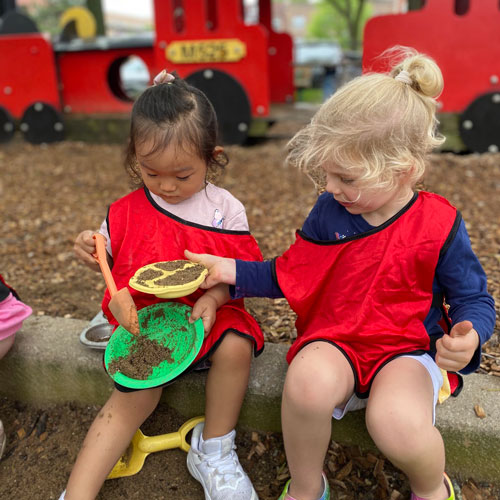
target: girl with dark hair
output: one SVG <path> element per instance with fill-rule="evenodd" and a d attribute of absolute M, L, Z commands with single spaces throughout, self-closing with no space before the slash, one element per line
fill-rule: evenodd
<path fill-rule="evenodd" d="M 125 287 L 136 270 L 150 263 L 182 259 L 184 249 L 196 247 L 199 252 L 252 260 L 262 260 L 257 243 L 250 234 L 244 206 L 227 191 L 210 183 L 206 175 L 226 165 L 227 157 L 217 142 L 217 121 L 215 111 L 205 95 L 175 75 L 163 71 L 155 79 L 154 84 L 141 95 L 133 106 L 126 164 L 128 170 L 140 187 L 112 204 L 99 231 L 107 238 L 107 254 L 118 289 Z M 205 331 L 205 341 L 190 369 L 209 368 L 206 386 L 205 422 L 194 427 L 187 463 L 190 473 L 203 485 L 206 499 L 257 500 L 257 495 L 235 452 L 235 428 L 248 382 L 252 354 L 259 355 L 264 346 L 262 333 L 256 322 L 246 311 L 242 299 L 230 301 L 228 286 L 222 285 L 207 291 L 199 290 L 188 296 L 173 300 L 193 307 L 191 320 L 202 319 Z M 137 429 L 157 406 L 163 387 L 132 391 L 115 383 L 115 389 L 91 426 L 70 477 L 66 492 L 60 497 L 69 500 L 95 498 L 108 474 L 126 449 Z M 79 259 L 95 271 L 99 269 L 92 255 L 95 251 L 94 231 L 81 232 L 75 242 L 75 252 Z M 161 300 L 154 295 L 129 289 L 139 310 Z M 118 325 L 109 308 L 110 295 L 106 292 L 101 306 L 110 323 Z"/>

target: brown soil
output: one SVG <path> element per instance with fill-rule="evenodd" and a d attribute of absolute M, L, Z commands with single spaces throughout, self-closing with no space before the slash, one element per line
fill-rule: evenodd
<path fill-rule="evenodd" d="M 1 272 L 37 314 L 90 320 L 98 311 L 105 286 L 101 275 L 90 271 L 75 260 L 72 249 L 75 237 L 81 230 L 98 228 L 110 202 L 128 192 L 129 186 L 122 167 L 122 148 L 114 145 L 93 145 L 69 142 L 47 146 L 33 146 L 20 141 L 4 145 L 0 151 L 0 252 Z M 8 437 L 6 452 L 0 467 L 0 499 L 57 499 L 64 486 L 84 436 L 99 408 L 68 404 L 35 408 L 14 401 L 0 400 L 0 412 Z M 276 140 L 246 148 L 231 147 L 226 150 L 231 161 L 220 183 L 245 204 L 251 228 L 266 259 L 283 252 L 293 240 L 295 228 L 300 227 L 315 200 L 316 192 L 309 180 L 294 170 L 283 165 L 285 140 Z M 500 229 L 497 222 L 500 211 L 500 154 L 462 156 L 434 155 L 426 179 L 426 188 L 444 195 L 461 210 L 468 227 L 474 249 L 487 273 L 489 289 L 500 308 Z M 395 500 L 408 498 L 407 480 L 382 457 L 332 443 L 324 466 L 337 499 Z M 109 500 L 132 498 L 183 500 L 203 498 L 201 487 L 187 473 L 184 451 L 171 450 L 150 455 L 140 473 L 133 477 L 107 481 L 99 498 Z M 262 500 L 276 499 L 288 476 L 280 434 L 239 432 L 237 436 L 238 453 Z M 267 342 L 291 343 L 295 335 L 293 314 L 284 300 L 251 299 L 246 303 L 261 325 Z M 177 430 L 185 419 L 171 409 L 162 407 L 152 414 L 141 430 L 148 436 Z M 458 478 L 463 499 L 500 499 L 500 491 L 490 485 L 476 484 L 472 470 L 469 478 Z M 480 371 L 493 376 L 500 375 L 500 353 L 497 327 L 491 341 L 486 346 Z M 310 118 L 307 113 L 277 123 L 273 132 L 288 135 Z"/>
<path fill-rule="evenodd" d="M 107 324 L 105 331 L 102 324 L 99 324 L 92 327 L 86 331 L 85 336 L 89 341 L 96 342 L 108 342 L 111 336 L 111 329 Z"/>
<path fill-rule="evenodd" d="M 118 357 L 108 364 L 108 373 L 113 377 L 118 371 L 135 380 L 145 380 L 149 379 L 155 368 L 165 362 L 174 367 L 173 349 L 167 346 L 183 346 L 182 352 L 187 353 L 191 351 L 195 341 L 194 326 L 188 322 L 190 307 L 174 303 L 160 303 L 141 310 L 140 315 L 140 334 L 132 337 L 127 334 L 123 338 L 129 347 L 127 355 Z M 181 362 L 184 358 L 180 357 L 177 361 Z M 175 314 L 170 315 L 171 309 Z"/>
<path fill-rule="evenodd" d="M 154 283 L 158 286 L 173 286 L 185 284 L 190 283 L 194 281 L 199 278 L 205 267 L 199 264 L 194 265 L 196 266 L 189 267 L 178 271 L 173 274 L 160 279 Z"/>
<path fill-rule="evenodd" d="M 172 350 L 156 341 L 148 338 L 142 334 L 136 338 L 128 356 L 118 358 L 112 361 L 108 367 L 108 372 L 111 376 L 118 372 L 120 372 L 133 379 L 140 380 L 147 380 L 150 376 L 154 368 L 164 362 L 173 363 Z"/>
<path fill-rule="evenodd" d="M 193 282 L 200 277 L 201 273 L 206 269 L 202 264 L 186 265 L 191 263 L 186 260 L 174 260 L 176 261 L 160 262 L 145 266 L 144 271 L 138 270 L 134 276 L 135 281 L 142 286 L 161 287 L 181 285 Z M 147 282 L 154 279 L 152 284 Z M 166 273 L 174 271 L 171 275 Z"/>
<path fill-rule="evenodd" d="M 149 280 L 157 278 L 163 275 L 162 271 L 152 269 L 148 267 L 147 269 L 141 272 L 140 271 L 136 273 L 136 277 L 138 282 L 142 284 Z"/>
<path fill-rule="evenodd" d="M 98 413 L 100 407 L 69 404 L 36 408 L 17 402 L 0 399 L 0 414 L 8 433 L 6 450 L 0 466 L 0 498 L 7 500 L 26 500 L 57 499 L 64 488 L 81 443 L 91 423 Z M 409 489 L 405 477 L 378 453 L 363 453 L 356 447 L 345 447 L 332 443 L 328 451 L 325 467 L 335 500 L 405 500 L 409 498 Z M 150 500 L 200 500 L 204 498 L 202 488 L 189 474 L 185 464 L 186 454 L 178 448 L 149 454 L 139 474 L 106 481 L 97 500 L 145 499 Z M 236 440 L 237 452 L 257 491 L 261 500 L 276 500 L 289 476 L 280 434 L 238 430 Z M 140 429 L 145 435 L 150 436 L 176 431 L 186 419 L 171 408 L 161 405 Z M 463 500 L 499 500 L 500 489 L 468 479 L 455 482 L 456 491 L 461 491 Z"/>

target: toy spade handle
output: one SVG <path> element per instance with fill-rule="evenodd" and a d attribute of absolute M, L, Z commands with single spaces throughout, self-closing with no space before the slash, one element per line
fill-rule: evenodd
<path fill-rule="evenodd" d="M 179 448 L 186 452 L 189 451 L 190 447 L 186 440 L 186 435 L 199 423 L 204 421 L 204 417 L 194 417 L 183 424 L 178 431 L 155 436 L 146 436 L 139 441 L 139 447 L 142 452 L 149 453 L 166 450 L 168 449 Z"/>
<path fill-rule="evenodd" d="M 96 253 L 92 255 L 98 263 L 100 267 L 102 273 L 107 287 L 112 298 L 117 292 L 117 288 L 113 278 L 107 261 L 106 250 L 106 240 L 104 236 L 99 233 L 95 233 L 93 237 L 96 243 Z"/>
<path fill-rule="evenodd" d="M 189 420 L 182 425 L 178 431 L 181 436 L 181 443 L 180 447 L 183 451 L 188 452 L 190 447 L 186 440 L 186 436 L 197 424 L 203 422 L 205 419 L 203 415 L 199 417 L 195 417 Z"/>

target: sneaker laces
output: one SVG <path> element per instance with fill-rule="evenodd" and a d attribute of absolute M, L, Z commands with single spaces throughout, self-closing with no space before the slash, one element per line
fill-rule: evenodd
<path fill-rule="evenodd" d="M 221 476 L 226 484 L 232 481 L 230 480 L 238 476 L 242 477 L 243 476 L 238 458 L 235 452 L 236 448 L 235 444 L 233 443 L 230 450 L 224 455 L 216 457 L 202 453 L 201 454 L 207 465 Z"/>

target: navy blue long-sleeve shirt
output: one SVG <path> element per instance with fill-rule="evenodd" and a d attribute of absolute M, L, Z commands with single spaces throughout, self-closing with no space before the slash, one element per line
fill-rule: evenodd
<path fill-rule="evenodd" d="M 433 284 L 433 294 L 444 294 L 449 308 L 448 314 L 454 324 L 464 320 L 471 321 L 480 338 L 480 344 L 469 364 L 461 372 L 465 374 L 473 372 L 479 367 L 481 356 L 481 345 L 489 339 L 493 331 L 496 317 L 493 298 L 487 291 L 487 282 L 485 273 L 471 247 L 470 240 L 463 221 L 461 221 L 457 232 L 447 251 L 439 258 Z M 351 214 L 335 200 L 330 193 L 322 193 L 304 223 L 302 230 L 310 238 L 321 241 L 331 241 L 366 232 L 374 228 L 360 215 Z M 244 297 L 258 297 L 281 298 L 283 294 L 276 280 L 274 272 L 274 261 L 252 262 L 236 260 L 236 285 L 232 291 L 233 298 Z M 443 335 L 443 331 L 438 323 L 442 316 L 442 310 L 432 306 L 423 324 L 432 339 L 436 339 Z"/>

